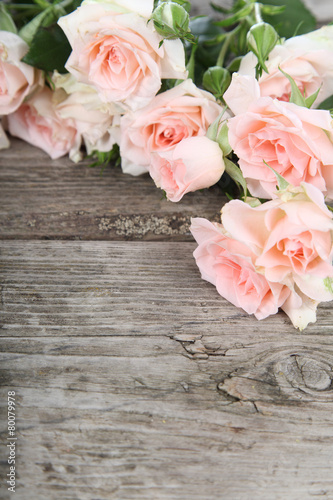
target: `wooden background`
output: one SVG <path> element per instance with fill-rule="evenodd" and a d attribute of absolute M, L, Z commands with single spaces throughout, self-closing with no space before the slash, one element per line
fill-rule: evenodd
<path fill-rule="evenodd" d="M 319 306 L 318 321 L 299 334 L 283 313 L 259 322 L 223 300 L 212 286 L 201 279 L 192 255 L 196 246 L 188 230 L 192 215 L 216 219 L 224 200 L 218 188 L 188 195 L 177 205 L 165 200 L 147 175 L 139 178 L 122 175 L 120 169 L 107 168 L 102 176 L 86 162 L 76 166 L 67 159 L 52 161 L 42 152 L 15 139 L 11 149 L 0 152 L 1 395 L 1 500 L 12 498 L 5 483 L 8 470 L 7 391 L 15 390 L 17 406 L 17 478 L 15 498 L 22 500 L 258 500 L 280 500 L 333 499 L 333 382 L 332 303 Z M 331 0 L 316 2 L 320 20 L 330 18 Z"/>
<path fill-rule="evenodd" d="M 195 246 L 187 228 L 191 216 L 216 217 L 224 201 L 218 188 L 188 195 L 178 205 L 164 200 L 148 176 L 136 178 L 123 175 L 119 168 L 107 168 L 102 175 L 86 163 L 76 166 L 67 159 L 52 161 L 42 152 L 15 139 L 11 149 L 0 152 L 1 293 L 2 323 L 1 333 L 2 441 L 7 444 L 6 408 L 7 390 L 15 390 L 17 403 L 17 498 L 24 500 L 118 499 L 123 500 L 195 499 L 268 500 L 333 498 L 333 428 L 332 423 L 333 389 L 332 303 L 320 306 L 317 323 L 298 333 L 283 313 L 259 322 L 223 300 L 212 286 L 201 279 L 192 255 Z M 1 465 L 2 479 L 9 472 L 5 445 Z M 1 499 L 11 498 L 3 483 Z"/>

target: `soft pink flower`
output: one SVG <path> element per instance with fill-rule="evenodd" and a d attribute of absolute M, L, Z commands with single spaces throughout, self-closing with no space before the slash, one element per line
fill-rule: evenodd
<path fill-rule="evenodd" d="M 264 162 L 280 174 L 291 184 L 299 186 L 302 181 L 313 184 L 330 198 L 333 198 L 333 132 L 332 119 L 329 111 L 308 109 L 288 102 L 284 102 L 268 97 L 258 97 L 258 86 L 252 78 L 252 85 L 248 85 L 248 94 L 246 94 L 246 83 L 251 83 L 251 78 L 240 75 L 234 75 L 233 80 L 224 97 L 229 107 L 237 115 L 228 121 L 229 132 L 228 137 L 230 145 L 239 159 L 239 165 L 248 184 L 249 189 L 253 196 L 265 198 L 273 198 L 277 182 L 274 174 Z M 242 87 L 243 94 L 238 93 Z"/>
<path fill-rule="evenodd" d="M 119 119 L 116 108 L 111 105 L 101 102 L 94 88 L 86 84 L 78 83 L 73 75 L 69 74 L 61 75 L 55 72 L 52 79 L 56 89 L 53 96 L 53 100 L 56 113 L 62 118 L 73 122 L 77 131 L 81 136 L 85 145 L 88 155 L 95 150 L 102 152 L 107 152 L 111 150 L 114 144 L 119 141 Z"/>
<path fill-rule="evenodd" d="M 321 102 L 333 94 L 333 26 L 325 26 L 317 30 L 307 34 L 289 38 L 282 43 L 275 46 L 266 62 L 268 73 L 264 72 L 259 80 L 261 95 L 288 101 L 290 96 L 291 90 L 290 82 L 282 73 L 279 69 L 279 67 L 293 78 L 301 91 L 307 96 L 311 95 L 320 88 L 319 94 L 315 102 L 314 107 Z M 239 70 L 239 74 L 255 76 L 255 68 L 257 60 L 253 53 L 249 53 L 243 58 Z"/>
<path fill-rule="evenodd" d="M 270 283 L 263 275 L 258 273 L 255 266 L 256 254 L 247 246 L 246 242 L 241 242 L 229 236 L 221 224 L 214 224 L 205 219 L 197 218 L 192 219 L 191 231 L 198 244 L 198 248 L 193 253 L 201 273 L 202 278 L 215 285 L 220 295 L 237 307 L 241 308 L 249 314 L 254 314 L 258 320 L 277 313 L 279 307 L 284 303 L 290 292 L 288 288 L 278 283 Z"/>
<path fill-rule="evenodd" d="M 45 151 L 53 160 L 72 152 L 77 154 L 81 139 L 72 120 L 66 120 L 61 118 L 56 112 L 52 101 L 53 93 L 49 88 L 45 87 L 42 91 L 36 94 L 26 102 L 22 104 L 18 110 L 8 116 L 8 127 L 11 135 L 18 137 L 35 146 Z"/>
<path fill-rule="evenodd" d="M 158 95 L 145 107 L 133 113 L 128 113 L 121 118 L 121 133 L 120 150 L 122 158 L 122 168 L 125 173 L 136 175 L 146 172 L 150 165 L 152 152 L 164 152 L 172 149 L 185 138 L 205 135 L 209 126 L 221 113 L 222 109 L 211 94 L 198 88 L 189 78 L 173 88 Z"/>
<path fill-rule="evenodd" d="M 119 2 L 85 3 L 69 15 L 59 19 L 59 24 L 65 33 L 72 47 L 72 52 L 67 62 L 66 67 L 80 82 L 92 85 L 97 89 L 102 99 L 107 102 L 118 102 L 135 109 L 145 106 L 156 94 L 160 88 L 162 78 L 178 78 L 182 79 L 186 77 L 184 49 L 181 40 L 165 40 L 163 45 L 159 47 L 161 38 L 154 29 L 153 23 L 136 11 L 129 10 L 134 2 Z M 151 1 L 151 10 L 154 3 Z"/>
<path fill-rule="evenodd" d="M 261 274 L 270 282 L 282 284 L 288 287 L 291 294 L 284 308 L 293 321 L 296 321 L 293 311 L 296 307 L 299 321 L 294 325 L 303 329 L 309 321 L 314 321 L 316 305 L 320 302 L 332 300 L 333 296 L 325 280 L 330 280 L 333 276 L 332 260 L 333 254 L 333 225 L 332 214 L 326 207 L 322 193 L 316 188 L 309 184 L 303 183 L 298 187 L 290 186 L 286 189 L 277 193 L 279 197 L 254 208 L 239 200 L 234 200 L 226 204 L 222 210 L 222 223 L 229 236 L 245 244 L 256 257 L 253 261 L 256 271 Z"/>
<path fill-rule="evenodd" d="M 165 191 L 168 199 L 175 202 L 179 201 L 186 193 L 209 187 L 213 185 L 219 180 L 223 173 L 225 168 L 222 153 L 217 143 L 203 136 L 185 138 L 172 150 L 164 152 L 152 154 L 152 160 L 149 172 L 156 185 Z"/>
<path fill-rule="evenodd" d="M 6 115 L 15 111 L 21 104 L 27 95 L 33 91 L 37 84 L 42 84 L 41 72 L 32 67 L 20 61 L 28 50 L 28 45 L 17 35 L 13 33 L 5 31 L 0 31 L 0 115 Z"/>

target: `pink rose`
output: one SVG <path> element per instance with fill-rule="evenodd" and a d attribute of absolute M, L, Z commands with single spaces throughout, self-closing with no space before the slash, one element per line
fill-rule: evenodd
<path fill-rule="evenodd" d="M 291 90 L 290 82 L 282 73 L 279 69 L 279 67 L 294 79 L 302 93 L 308 96 L 314 93 L 320 88 L 319 94 L 315 102 L 314 107 L 333 94 L 333 26 L 325 26 L 320 29 L 307 34 L 290 38 L 275 46 L 266 62 L 268 74 L 265 71 L 259 79 L 261 95 L 288 101 L 290 96 Z M 239 71 L 240 74 L 254 76 L 257 60 L 253 53 L 249 53 L 242 59 Z"/>
<path fill-rule="evenodd" d="M 165 40 L 161 48 L 159 45 L 162 38 L 155 31 L 153 23 L 139 13 L 134 6 L 140 2 L 126 1 L 99 3 L 85 3 L 69 15 L 59 19 L 59 24 L 65 33 L 73 49 L 65 67 L 81 82 L 92 85 L 97 89 L 102 100 L 109 102 L 118 102 L 135 109 L 145 106 L 156 94 L 160 88 L 162 78 L 182 79 L 186 77 L 184 49 L 181 40 Z M 152 0 L 149 4 L 153 7 Z"/>
<path fill-rule="evenodd" d="M 188 137 L 205 135 L 209 126 L 221 113 L 222 109 L 211 94 L 196 87 L 192 80 L 188 79 L 173 88 L 158 95 L 145 107 L 133 113 L 128 113 L 121 118 L 121 133 L 120 150 L 122 158 L 122 168 L 125 173 L 137 175 L 147 171 L 150 164 L 151 152 L 161 152 L 172 150 L 179 142 Z"/>
<path fill-rule="evenodd" d="M 254 208 L 239 200 L 234 200 L 226 204 L 222 210 L 222 223 L 229 236 L 246 245 L 255 257 L 253 263 L 257 272 L 262 275 L 271 283 L 277 283 L 285 285 L 291 291 L 287 302 L 282 307 L 294 322 L 295 326 L 302 329 L 307 325 L 309 321 L 314 321 L 316 306 L 319 302 L 332 300 L 333 296 L 327 283 L 333 276 L 332 258 L 333 254 L 333 227 L 332 214 L 326 207 L 322 193 L 316 188 L 309 184 L 303 183 L 298 187 L 290 186 L 286 189 L 277 193 L 279 197 Z"/>
<path fill-rule="evenodd" d="M 11 135 L 18 137 L 35 146 L 45 151 L 53 160 L 69 153 L 77 154 L 79 147 L 81 143 L 81 139 L 76 129 L 72 120 L 66 120 L 61 118 L 56 112 L 52 101 L 53 93 L 47 86 L 42 91 L 36 94 L 26 102 L 22 104 L 18 110 L 12 114 L 8 115 L 8 127 Z"/>
<path fill-rule="evenodd" d="M 302 181 L 313 184 L 330 198 L 333 198 L 333 134 L 332 119 L 329 111 L 308 109 L 288 102 L 284 102 L 268 97 L 258 98 L 258 91 L 255 86 L 248 86 L 249 94 L 244 94 L 245 84 L 252 79 L 239 75 L 234 75 L 232 82 L 224 97 L 228 105 L 236 115 L 228 121 L 228 137 L 230 145 L 239 159 L 239 165 L 248 184 L 249 189 L 252 195 L 263 198 L 272 198 L 275 194 L 275 190 L 277 182 L 274 174 L 264 162 L 280 174 L 291 184 L 299 186 Z M 238 91 L 243 88 L 243 95 Z"/>
<path fill-rule="evenodd" d="M 165 191 L 168 199 L 174 202 L 179 201 L 186 193 L 209 187 L 213 185 L 219 180 L 223 173 L 225 168 L 222 153 L 217 143 L 204 136 L 198 137 L 190 137 L 183 140 L 172 150 L 164 152 L 152 154 L 152 160 L 149 172 L 156 185 Z"/>
<path fill-rule="evenodd" d="M 6 115 L 15 111 L 21 104 L 27 95 L 34 89 L 37 84 L 42 84 L 42 79 L 41 72 L 20 61 L 28 50 L 28 45 L 17 35 L 13 33 L 5 31 L 0 31 L 0 115 Z"/>
<path fill-rule="evenodd" d="M 284 303 L 290 292 L 288 288 L 278 283 L 270 283 L 263 275 L 258 273 L 255 266 L 256 255 L 246 244 L 230 237 L 221 224 L 214 224 L 205 219 L 193 218 L 190 229 L 199 246 L 194 253 L 195 258 L 203 279 L 215 285 L 220 295 L 237 307 L 241 308 L 249 314 L 254 314 L 257 319 L 263 319 L 270 315 L 277 313 L 279 307 Z"/>
<path fill-rule="evenodd" d="M 94 88 L 86 84 L 78 83 L 73 75 L 69 74 L 61 75 L 57 72 L 51 77 L 56 89 L 53 96 L 53 101 L 57 115 L 66 120 L 72 120 L 77 131 L 81 136 L 85 145 L 88 155 L 95 150 L 102 152 L 107 152 L 111 150 L 114 144 L 119 141 L 119 118 L 116 114 L 116 109 L 111 105 L 101 102 Z"/>

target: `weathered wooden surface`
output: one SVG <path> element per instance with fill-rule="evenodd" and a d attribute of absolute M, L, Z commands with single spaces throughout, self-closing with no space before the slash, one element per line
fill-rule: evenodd
<path fill-rule="evenodd" d="M 15 389 L 17 393 L 19 468 L 18 497 L 23 499 L 48 498 L 182 499 L 197 498 L 263 499 L 333 497 L 332 456 L 333 429 L 332 425 L 333 395 L 331 388 L 333 353 L 331 338 L 331 311 L 328 306 L 320 308 L 318 322 L 301 335 L 293 329 L 283 313 L 261 323 L 243 314 L 218 296 L 210 285 L 201 281 L 190 255 L 195 245 L 188 243 L 116 242 L 44 242 L 8 241 L 1 244 L 3 324 L 1 346 L 2 352 L 2 378 L 5 389 Z"/>
<path fill-rule="evenodd" d="M 98 170 L 73 165 L 64 159 L 52 162 L 42 153 L 16 140 L 12 149 L 0 154 L 0 187 L 2 239 L 0 243 L 1 305 L 1 440 L 7 442 L 6 406 L 7 390 L 17 391 L 17 489 L 15 495 L 19 500 L 133 500 L 186 500 L 190 499 L 273 500 L 333 499 L 333 389 L 332 303 L 320 305 L 317 323 L 298 333 L 283 312 L 260 323 L 223 300 L 211 285 L 201 280 L 192 255 L 195 245 L 186 230 L 179 231 L 178 216 L 216 216 L 222 199 L 219 190 L 196 194 L 175 206 L 164 200 L 148 178 L 132 178 L 110 169 L 100 179 Z M 161 218 L 170 229 L 170 214 L 177 230 L 157 236 L 152 229 L 145 234 L 119 234 L 114 230 L 101 232 L 94 218 L 135 215 Z M 3 479 L 8 471 L 6 446 L 2 446 L 1 473 Z M 0 498 L 6 500 L 11 496 L 2 482 Z M 85 211 L 85 223 L 78 224 L 80 211 Z M 66 213 L 72 218 L 69 225 Z"/>
<path fill-rule="evenodd" d="M 189 231 L 190 217 L 199 215 L 211 218 L 217 217 L 225 200 L 220 189 L 212 188 L 208 197 L 206 192 L 189 193 L 180 203 L 173 203 L 165 199 L 161 190 L 154 188 L 154 183 L 148 175 L 137 177 L 122 174 L 120 167 L 107 167 L 101 176 L 101 169 L 88 167 L 92 160 L 76 165 L 67 158 L 46 162 L 46 154 L 20 141 L 12 139 L 12 149 L 1 151 L 0 162 L 0 223 L 1 231 L 0 238 L 5 239 L 20 238 L 27 239 L 92 239 L 96 240 L 135 239 L 160 240 L 169 238 L 192 241 Z"/>

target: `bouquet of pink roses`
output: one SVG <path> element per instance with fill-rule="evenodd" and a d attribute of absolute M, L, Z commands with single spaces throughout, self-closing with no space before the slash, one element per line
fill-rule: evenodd
<path fill-rule="evenodd" d="M 214 284 L 224 298 L 261 320 L 283 309 L 297 328 L 302 329 L 315 320 L 317 304 L 333 299 L 333 216 L 327 201 L 333 200 L 333 25 L 315 30 L 315 19 L 298 0 L 294 0 L 284 7 L 271 5 L 267 1 L 237 0 L 229 11 L 214 4 L 215 18 L 190 18 L 191 4 L 188 0 L 75 0 L 30 0 L 27 4 L 2 2 L 0 12 L 0 148 L 9 147 L 8 135 L 16 136 L 44 150 L 54 159 L 67 154 L 77 163 L 87 154 L 101 163 L 119 160 L 124 173 L 135 175 L 147 173 L 172 202 L 177 202 L 188 192 L 210 187 L 224 178 L 230 200 L 221 210 L 221 223 L 213 223 L 199 217 L 192 220 L 191 231 L 198 244 L 194 255 L 203 278 Z M 293 17 L 295 5 L 299 27 Z"/>

